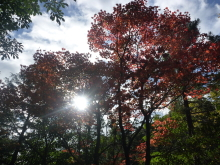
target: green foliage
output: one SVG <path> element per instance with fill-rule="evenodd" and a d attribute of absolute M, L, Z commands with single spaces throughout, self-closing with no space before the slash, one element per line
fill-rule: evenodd
<path fill-rule="evenodd" d="M 63 17 L 64 15 L 62 9 L 68 6 L 69 5 L 63 1 L 65 0 L 58 0 L 60 1 L 54 0 L 18 0 L 2 0 L 0 3 L 0 49 L 1 59 L 10 58 L 10 57 L 17 58 L 19 53 L 22 52 L 23 48 L 22 44 L 17 41 L 16 39 L 12 39 L 9 33 L 20 29 L 29 28 L 32 21 L 31 16 L 42 15 L 41 8 L 40 10 L 40 5 L 44 5 L 43 6 L 50 15 L 50 19 L 53 21 L 55 20 L 60 26 L 61 22 L 61 21 L 65 21 Z"/>
<path fill-rule="evenodd" d="M 180 100 L 174 103 L 169 114 L 169 115 L 156 119 L 162 121 L 169 117 L 175 120 L 178 126 L 174 129 L 169 130 L 174 136 L 166 137 L 164 142 L 170 142 L 165 145 L 161 146 L 156 146 L 152 154 L 153 158 L 151 162 L 153 164 L 169 164 L 173 165 L 178 164 L 194 164 L 196 159 L 197 163 L 204 164 L 219 164 L 220 159 L 215 156 L 219 154 L 219 144 L 220 130 L 219 132 L 220 124 L 220 119 L 219 110 L 215 108 L 216 100 L 205 97 L 199 99 L 190 99 L 190 105 L 193 121 L 195 131 L 194 136 L 190 137 L 187 132 L 187 126 L 184 115 L 182 112 L 181 104 L 183 106 Z M 212 98 L 218 97 L 211 92 L 211 93 Z"/>
<path fill-rule="evenodd" d="M 216 43 L 220 42 L 220 36 L 219 35 L 215 35 L 210 32 L 209 31 L 208 38 L 211 42 Z"/>

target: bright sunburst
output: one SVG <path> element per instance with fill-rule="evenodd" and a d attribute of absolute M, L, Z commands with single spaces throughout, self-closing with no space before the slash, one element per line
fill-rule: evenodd
<path fill-rule="evenodd" d="M 86 97 L 84 96 L 76 96 L 73 100 L 73 104 L 77 109 L 81 110 L 85 110 L 86 109 L 88 105 L 88 101 Z"/>

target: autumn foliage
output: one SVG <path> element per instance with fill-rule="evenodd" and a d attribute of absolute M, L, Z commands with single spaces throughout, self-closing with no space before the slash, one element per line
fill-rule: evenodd
<path fill-rule="evenodd" d="M 3 163 L 12 165 L 18 162 L 25 164 L 62 164 L 66 165 L 75 164 L 93 164 L 97 165 L 112 164 L 147 164 L 145 165 L 164 163 L 176 164 L 180 162 L 184 164 L 195 164 L 212 163 L 211 157 L 215 154 L 219 153 L 215 146 L 201 130 L 205 130 L 216 140 L 219 136 L 219 132 L 215 129 L 219 124 L 219 101 L 217 96 L 205 100 L 210 107 L 205 109 L 190 103 L 198 102 L 208 96 L 214 91 L 218 91 L 218 80 L 220 43 L 209 40 L 207 34 L 200 33 L 198 27 L 199 20 L 192 21 L 188 12 L 182 13 L 178 10 L 173 12 L 167 8 L 162 11 L 156 6 L 147 6 L 147 2 L 143 0 L 135 0 L 125 5 L 117 4 L 113 9 L 112 13 L 101 11 L 94 15 L 92 24 L 88 34 L 88 41 L 91 51 L 98 52 L 104 60 L 98 60 L 92 64 L 90 60 L 90 54 L 78 53 L 71 53 L 65 50 L 54 52 L 37 51 L 34 55 L 34 63 L 28 66 L 22 66 L 19 75 L 15 76 L 6 83 L 1 82 L 0 90 L 1 106 L 0 116 L 1 122 L 0 142 L 5 141 L 9 148 L 6 152 L 4 145 L 0 146 L 0 151 L 5 154 L 2 159 Z M 80 95 L 87 96 L 89 104 L 85 111 L 81 111 L 71 103 L 73 98 Z M 156 113 L 162 112 L 166 107 L 171 110 L 167 116 L 157 117 Z M 197 152 L 199 148 L 205 156 L 200 156 Z M 194 115 L 206 112 L 207 118 L 202 115 Z M 214 161 L 219 161 L 215 156 Z M 210 126 L 210 132 L 206 124 Z"/>

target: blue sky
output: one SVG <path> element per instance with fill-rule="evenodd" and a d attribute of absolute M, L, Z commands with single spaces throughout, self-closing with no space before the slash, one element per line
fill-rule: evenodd
<path fill-rule="evenodd" d="M 23 43 L 24 47 L 23 53 L 19 55 L 19 59 L 15 59 L 0 61 L 0 79 L 4 79 L 4 77 L 9 77 L 11 73 L 18 73 L 20 69 L 20 65 L 28 65 L 33 63 L 33 55 L 38 49 L 50 51 L 58 51 L 64 48 L 69 51 L 73 53 L 77 51 L 81 53 L 85 53 L 90 52 L 89 47 L 87 43 L 87 33 L 91 26 L 92 19 L 90 18 L 101 10 L 106 10 L 107 12 L 111 12 L 116 3 L 126 4 L 131 0 L 94 0 L 90 1 L 86 0 L 78 0 L 75 2 L 72 0 L 65 0 L 69 5 L 69 7 L 65 9 L 65 22 L 60 26 L 54 22 L 50 21 L 49 16 L 45 13 L 41 16 L 36 16 L 32 18 L 32 23 L 29 29 L 21 30 L 12 33 L 12 35 L 16 37 L 18 41 Z M 174 11 L 178 9 L 182 12 L 189 12 L 193 21 L 198 17 L 201 21 L 200 26 L 200 32 L 208 33 L 210 31 L 217 35 L 220 35 L 220 18 L 218 18 L 218 13 L 220 13 L 220 0 L 148 0 L 148 6 L 158 6 L 162 10 L 167 7 L 171 10 Z"/>

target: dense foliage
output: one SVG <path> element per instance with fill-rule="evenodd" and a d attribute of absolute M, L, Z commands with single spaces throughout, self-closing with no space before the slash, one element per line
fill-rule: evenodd
<path fill-rule="evenodd" d="M 22 66 L 19 75 L 14 75 L 5 82 L 1 82 L 0 91 L 0 164 L 9 165 L 21 164 L 26 165 L 61 165 L 103 165 L 107 164 L 120 165 L 179 164 L 219 164 L 220 144 L 220 115 L 219 85 L 220 41 L 210 39 L 211 34 L 201 34 L 197 28 L 199 20 L 192 21 L 188 13 L 172 12 L 166 9 L 161 13 L 157 7 L 147 6 L 145 1 L 135 0 L 123 6 L 118 4 L 111 13 L 101 11 L 93 17 L 94 21 L 88 35 L 88 42 L 92 51 L 97 51 L 105 60 L 98 60 L 93 63 L 89 60 L 90 54 L 73 53 L 63 50 L 59 52 L 49 52 L 37 51 L 34 55 L 34 64 L 27 66 Z M 75 96 L 86 96 L 89 103 L 85 110 L 80 110 L 72 103 Z M 156 114 L 163 111 L 166 107 L 171 111 L 164 116 Z"/>
<path fill-rule="evenodd" d="M 62 9 L 68 6 L 69 5 L 63 1 L 65 0 L 58 0 L 60 1 L 54 0 L 1 0 L 0 3 L 0 53 L 2 61 L 3 59 L 12 57 L 14 58 L 18 58 L 18 52 L 22 52 L 23 48 L 22 44 L 17 41 L 16 39 L 12 39 L 9 33 L 20 29 L 29 28 L 31 23 L 32 22 L 31 17 L 38 15 L 42 15 L 42 10 L 46 10 L 50 15 L 50 19 L 53 21 L 55 20 L 60 26 L 61 22 L 61 21 L 65 21 L 63 17 L 64 15 Z"/>

